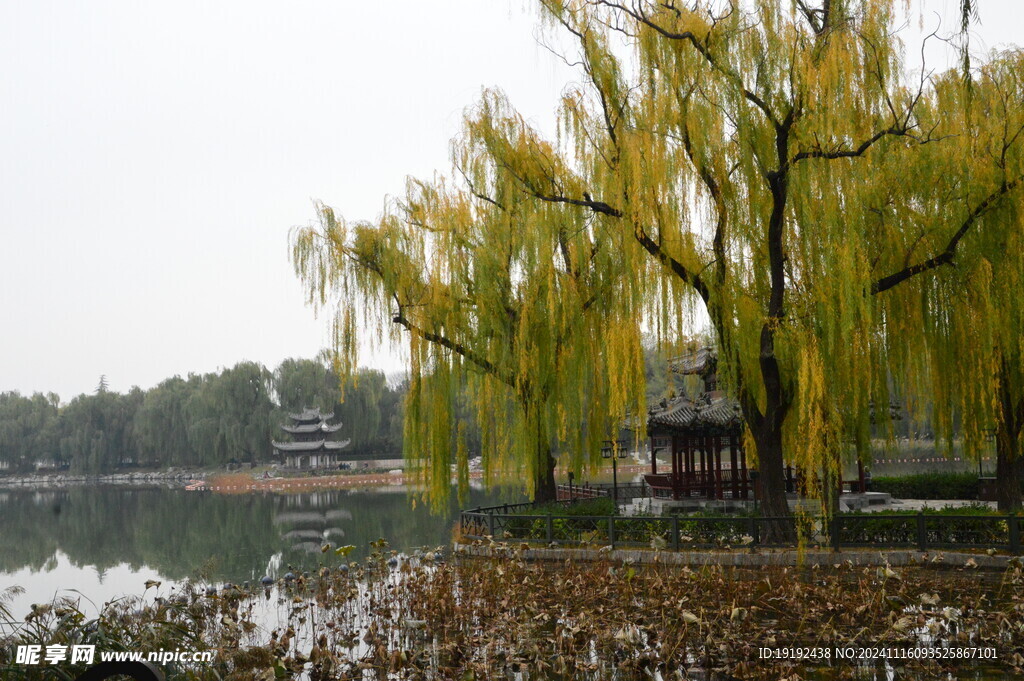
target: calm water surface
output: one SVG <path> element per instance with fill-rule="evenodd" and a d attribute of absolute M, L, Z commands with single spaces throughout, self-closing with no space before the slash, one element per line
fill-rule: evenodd
<path fill-rule="evenodd" d="M 56 595 L 81 595 L 98 605 L 115 597 L 140 594 L 147 579 L 173 583 L 191 578 L 217 583 L 250 581 L 286 573 L 289 565 L 298 570 L 316 568 L 322 544 L 357 546 L 352 559 L 362 559 L 370 542 L 385 537 L 393 548 L 405 551 L 418 547 L 448 545 L 459 507 L 454 497 L 446 513 L 432 515 L 421 502 L 415 506 L 406 489 L 392 487 L 356 490 L 335 490 L 298 494 L 268 493 L 229 495 L 161 488 L 138 489 L 119 486 L 98 486 L 51 490 L 0 490 L 0 589 L 16 584 L 26 591 L 13 602 L 14 613 L 27 612 L 32 603 L 50 602 Z M 911 463 L 888 461 L 874 465 L 875 475 L 968 470 L 977 464 L 942 459 Z M 471 491 L 467 507 L 524 500 L 509 488 L 488 492 L 478 489 Z M 623 482 L 642 480 L 643 476 L 626 472 L 618 478 Z M 610 470 L 592 480 L 611 481 Z"/>
<path fill-rule="evenodd" d="M 329 542 L 334 546 L 355 545 L 351 560 L 364 558 L 370 542 L 385 537 L 395 550 L 449 545 L 459 506 L 454 498 L 447 512 L 433 515 L 421 501 L 413 508 L 413 499 L 402 489 L 332 490 L 298 494 L 269 493 L 229 495 L 173 489 L 103 486 L 52 490 L 0 491 L 0 590 L 13 584 L 26 590 L 12 602 L 14 615 L 27 613 L 32 603 L 50 602 L 55 595 L 82 596 L 83 611 L 119 596 L 141 594 L 148 578 L 168 583 L 198 578 L 215 584 L 259 580 L 263 575 L 278 576 L 290 570 L 315 569 L 322 558 L 321 545 Z M 471 490 L 467 505 L 474 506 L 523 500 L 511 490 Z"/>

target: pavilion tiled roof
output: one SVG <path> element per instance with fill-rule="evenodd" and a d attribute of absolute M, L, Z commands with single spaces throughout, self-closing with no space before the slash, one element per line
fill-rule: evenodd
<path fill-rule="evenodd" d="M 714 348 L 708 346 L 704 346 L 695 351 L 674 357 L 668 360 L 670 370 L 675 373 L 685 375 L 702 375 L 714 369 L 717 358 Z"/>
<path fill-rule="evenodd" d="M 729 428 L 742 425 L 743 419 L 739 403 L 735 400 L 719 392 L 705 393 L 695 400 L 685 396 L 663 401 L 661 404 L 649 410 L 648 419 L 648 429 L 664 427 L 682 430 L 700 430 L 706 428 Z"/>
<path fill-rule="evenodd" d="M 274 448 L 282 452 L 298 452 L 337 451 L 343 449 L 349 445 L 351 440 L 340 441 L 320 440 L 309 442 L 281 442 L 273 441 Z"/>
<path fill-rule="evenodd" d="M 288 417 L 297 422 L 313 422 L 327 421 L 334 417 L 334 413 L 326 414 L 321 414 L 319 408 L 304 408 L 302 412 L 298 414 L 292 413 L 291 412 Z"/>
<path fill-rule="evenodd" d="M 294 426 L 282 425 L 281 428 L 288 433 L 297 434 L 308 434 L 320 432 L 331 433 L 338 431 L 342 426 L 342 422 L 332 425 L 325 423 L 313 423 L 311 424 L 303 424 Z"/>

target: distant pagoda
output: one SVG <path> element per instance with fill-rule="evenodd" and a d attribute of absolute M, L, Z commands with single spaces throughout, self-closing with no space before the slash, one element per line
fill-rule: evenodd
<path fill-rule="evenodd" d="M 318 408 L 314 409 L 304 408 L 300 414 L 288 414 L 293 425 L 281 425 L 282 430 L 291 435 L 292 442 L 273 441 L 275 454 L 283 459 L 284 465 L 289 468 L 302 469 L 335 468 L 340 463 L 341 457 L 340 452 L 350 444 L 350 439 L 340 440 L 333 439 L 334 434 L 341 429 L 342 423 L 331 424 L 327 422 L 334 417 L 334 413 L 323 415 Z"/>

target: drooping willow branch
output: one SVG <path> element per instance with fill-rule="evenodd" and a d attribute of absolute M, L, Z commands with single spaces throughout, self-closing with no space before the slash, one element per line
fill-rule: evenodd
<path fill-rule="evenodd" d="M 949 240 L 943 251 L 927 259 L 906 267 L 898 271 L 877 280 L 871 286 L 872 295 L 878 294 L 888 290 L 913 277 L 941 266 L 953 264 L 956 251 L 961 241 L 982 215 L 994 206 L 996 202 L 1019 186 L 1024 182 L 1024 174 L 1011 181 L 1003 184 L 979 203 Z"/>

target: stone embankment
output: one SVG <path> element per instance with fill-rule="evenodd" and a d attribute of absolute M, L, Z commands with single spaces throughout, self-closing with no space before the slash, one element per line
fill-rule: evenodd
<path fill-rule="evenodd" d="M 655 551 L 643 549 L 611 549 L 607 547 L 596 549 L 539 547 L 531 548 L 497 543 L 493 545 L 454 543 L 455 555 L 492 558 L 512 556 L 528 561 L 581 562 L 609 562 L 625 564 L 652 564 L 697 567 L 715 565 L 748 568 L 757 568 L 769 566 L 839 567 L 845 564 L 852 567 L 879 566 L 920 566 L 925 567 L 994 570 L 1005 570 L 1012 565 L 1020 565 L 1020 558 L 1014 556 L 939 550 L 927 552 L 897 549 L 889 550 L 848 549 L 839 551 L 811 549 L 802 552 L 792 549 L 783 549 L 707 551 Z"/>
<path fill-rule="evenodd" d="M 79 474 L 69 473 L 38 475 L 22 475 L 0 476 L 0 488 L 56 488 L 83 485 L 109 484 L 116 485 L 159 485 L 177 487 L 183 487 L 198 478 L 202 478 L 206 475 L 198 471 L 175 469 L 169 469 L 164 471 L 139 472 L 108 474 Z"/>

